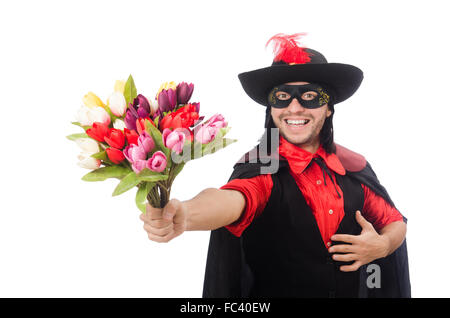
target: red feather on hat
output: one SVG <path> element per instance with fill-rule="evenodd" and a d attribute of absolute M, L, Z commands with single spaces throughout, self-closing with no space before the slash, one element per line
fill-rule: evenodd
<path fill-rule="evenodd" d="M 278 33 L 270 38 L 266 44 L 266 49 L 270 42 L 274 41 L 273 53 L 275 57 L 273 62 L 282 61 L 288 64 L 302 64 L 310 62 L 311 60 L 308 53 L 304 49 L 305 47 L 300 46 L 299 39 L 308 33 L 299 33 L 288 35 L 282 33 Z"/>

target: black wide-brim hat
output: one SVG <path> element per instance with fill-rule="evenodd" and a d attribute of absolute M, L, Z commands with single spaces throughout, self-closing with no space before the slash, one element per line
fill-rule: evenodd
<path fill-rule="evenodd" d="M 310 57 L 310 61 L 301 64 L 291 63 L 287 63 L 283 61 L 274 61 L 271 66 L 239 74 L 238 77 L 242 85 L 244 90 L 253 100 L 262 105 L 269 106 L 268 101 L 268 95 L 274 86 L 289 82 L 302 81 L 322 84 L 323 88 L 328 91 L 332 97 L 333 104 L 339 103 L 351 97 L 358 89 L 363 79 L 363 74 L 362 70 L 355 66 L 347 64 L 337 63 L 328 63 L 325 57 L 319 52 L 309 48 L 304 48 Z"/>

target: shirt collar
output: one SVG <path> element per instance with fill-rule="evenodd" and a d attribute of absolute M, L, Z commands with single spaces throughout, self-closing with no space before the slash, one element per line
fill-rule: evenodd
<path fill-rule="evenodd" d="M 335 172 L 341 175 L 345 175 L 345 169 L 336 154 L 332 153 L 332 154 L 327 153 L 321 145 L 315 153 L 311 153 L 293 144 L 286 140 L 280 135 L 280 143 L 278 151 L 281 156 L 285 158 L 288 162 L 290 167 L 295 173 L 300 174 L 304 171 L 314 157 L 321 157 L 325 162 L 328 167 Z"/>

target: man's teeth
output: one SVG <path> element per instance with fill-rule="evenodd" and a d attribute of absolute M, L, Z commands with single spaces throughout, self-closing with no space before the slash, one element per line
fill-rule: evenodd
<path fill-rule="evenodd" d="M 291 125 L 304 125 L 308 123 L 310 121 L 308 120 L 286 120 L 287 123 Z"/>

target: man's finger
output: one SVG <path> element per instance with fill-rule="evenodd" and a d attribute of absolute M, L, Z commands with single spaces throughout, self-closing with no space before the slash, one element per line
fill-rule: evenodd
<path fill-rule="evenodd" d="M 357 210 L 355 214 L 355 216 L 356 220 L 361 227 L 363 229 L 367 229 L 372 228 L 372 224 L 364 218 L 359 210 Z"/>
<path fill-rule="evenodd" d="M 169 235 L 161 236 L 155 234 L 149 233 L 148 234 L 148 238 L 153 241 L 161 243 L 166 243 L 170 241 L 171 239 L 171 233 L 167 234 Z"/>
<path fill-rule="evenodd" d="M 147 218 L 154 220 L 155 219 L 161 219 L 162 217 L 162 209 L 160 208 L 156 208 L 152 207 L 149 203 L 146 203 L 146 214 Z"/>
<path fill-rule="evenodd" d="M 335 245 L 329 248 L 328 251 L 331 253 L 354 253 L 356 248 L 355 247 L 354 245 L 344 244 L 337 244 L 339 245 Z"/>
<path fill-rule="evenodd" d="M 175 216 L 173 219 L 173 223 L 176 225 L 180 224 L 184 224 L 186 221 L 186 211 L 187 209 L 185 205 L 181 202 L 179 202 L 179 204 L 176 215 Z"/>
<path fill-rule="evenodd" d="M 171 199 L 166 205 L 162 213 L 162 218 L 166 220 L 171 221 L 176 214 L 177 214 L 178 210 L 180 207 L 181 203 L 179 200 L 175 199 Z"/>
<path fill-rule="evenodd" d="M 340 270 L 344 272 L 349 272 L 358 270 L 362 263 L 358 261 L 355 261 L 353 264 L 349 265 L 345 265 L 340 267 Z"/>
<path fill-rule="evenodd" d="M 357 236 L 353 235 L 345 234 L 336 234 L 331 237 L 331 240 L 336 241 L 344 242 L 349 243 L 355 243 L 357 240 Z"/>
<path fill-rule="evenodd" d="M 173 222 L 162 219 L 157 219 L 159 220 L 151 220 L 148 222 L 147 223 L 153 227 L 158 228 L 164 228 L 170 225 L 171 224 L 173 224 Z"/>
<path fill-rule="evenodd" d="M 160 236 L 165 236 L 169 234 L 169 233 L 173 231 L 173 223 L 172 223 L 168 225 L 168 226 L 160 228 L 154 227 L 148 224 L 144 224 L 144 229 L 149 233 Z"/>
<path fill-rule="evenodd" d="M 335 254 L 331 257 L 333 257 L 333 260 L 338 261 L 346 262 L 353 261 L 357 260 L 357 255 L 355 254 L 349 253 L 351 254 Z"/>

